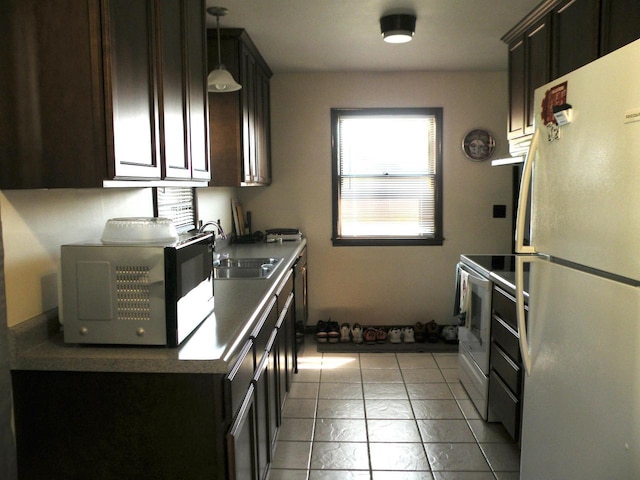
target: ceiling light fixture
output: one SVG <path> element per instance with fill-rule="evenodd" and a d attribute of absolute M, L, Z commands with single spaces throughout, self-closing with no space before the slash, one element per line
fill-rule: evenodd
<path fill-rule="evenodd" d="M 207 9 L 208 13 L 216 17 L 217 21 L 217 36 L 218 58 L 218 63 L 215 68 L 209 73 L 207 81 L 208 85 L 208 92 L 223 93 L 236 91 L 241 89 L 243 87 L 236 82 L 231 74 L 222 63 L 221 58 L 220 22 L 220 17 L 227 15 L 228 9 L 221 7 L 211 7 Z"/>
<path fill-rule="evenodd" d="M 385 42 L 392 43 L 405 43 L 411 41 L 414 35 L 416 20 L 416 16 L 408 14 L 393 14 L 384 16 L 380 20 L 381 33 Z"/>

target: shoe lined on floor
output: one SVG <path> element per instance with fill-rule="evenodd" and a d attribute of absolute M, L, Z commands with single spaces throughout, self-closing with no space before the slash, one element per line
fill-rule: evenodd
<path fill-rule="evenodd" d="M 415 339 L 413 327 L 406 327 L 402 329 L 402 334 L 403 342 L 406 343 L 414 343 Z"/>
<path fill-rule="evenodd" d="M 376 342 L 376 329 L 372 328 L 367 328 L 364 332 L 364 342 L 368 344 L 375 344 Z"/>
<path fill-rule="evenodd" d="M 414 331 L 415 341 L 420 343 L 424 343 L 426 340 L 426 330 L 425 325 L 421 322 L 417 322 L 414 326 Z"/>
<path fill-rule="evenodd" d="M 334 321 L 329 320 L 328 322 L 327 333 L 328 342 L 331 343 L 338 343 L 339 341 L 340 333 L 340 328 L 338 323 Z"/>
<path fill-rule="evenodd" d="M 391 327 L 388 333 L 389 342 L 393 344 L 397 344 L 402 343 L 402 336 L 401 329 L 396 327 Z"/>
<path fill-rule="evenodd" d="M 340 342 L 345 343 L 349 342 L 351 341 L 350 334 L 350 325 L 347 323 L 343 323 L 340 329 Z"/>
<path fill-rule="evenodd" d="M 433 343 L 438 343 L 439 339 L 439 327 L 435 320 L 432 320 L 425 325 L 426 331 L 426 335 L 428 342 Z"/>
<path fill-rule="evenodd" d="M 363 343 L 363 333 L 362 328 L 359 323 L 355 323 L 351 329 L 351 334 L 352 342 L 355 344 L 359 344 Z"/>
<path fill-rule="evenodd" d="M 326 343 L 327 341 L 328 336 L 327 331 L 327 324 L 324 320 L 320 320 L 317 322 L 316 329 L 316 339 L 318 343 Z"/>
<path fill-rule="evenodd" d="M 382 328 L 377 328 L 376 331 L 376 342 L 381 344 L 386 343 L 387 338 L 387 334 L 385 330 Z"/>

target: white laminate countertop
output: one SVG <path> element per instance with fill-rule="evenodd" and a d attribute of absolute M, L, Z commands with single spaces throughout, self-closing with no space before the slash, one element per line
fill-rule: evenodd
<path fill-rule="evenodd" d="M 243 244 L 229 245 L 219 251 L 234 257 L 269 257 L 284 258 L 270 279 L 228 279 L 214 280 L 214 312 L 179 347 L 117 346 L 96 346 L 64 344 L 62 332 L 52 332 L 52 324 L 57 324 L 57 319 L 32 319 L 10 329 L 11 345 L 11 370 L 25 370 L 166 373 L 201 373 L 226 374 L 239 350 L 248 338 L 250 332 L 263 309 L 273 297 L 278 287 L 295 262 L 306 243 L 305 239 L 296 242 Z"/>

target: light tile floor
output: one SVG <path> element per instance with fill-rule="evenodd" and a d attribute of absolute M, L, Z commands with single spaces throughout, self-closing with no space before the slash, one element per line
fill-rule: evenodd
<path fill-rule="evenodd" d="M 299 372 L 295 377 L 283 414 L 283 419 L 268 480 L 395 480 L 518 480 L 519 451 L 500 425 L 483 422 L 457 378 L 457 355 L 452 353 L 381 353 L 339 354 L 317 353 L 314 343 L 307 340 L 306 346 L 299 358 Z"/>

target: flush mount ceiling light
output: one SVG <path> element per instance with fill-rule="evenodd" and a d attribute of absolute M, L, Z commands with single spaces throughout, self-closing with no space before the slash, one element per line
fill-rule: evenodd
<path fill-rule="evenodd" d="M 208 85 L 208 92 L 223 93 L 236 91 L 241 89 L 243 87 L 235 81 L 230 73 L 221 61 L 220 21 L 220 17 L 227 15 L 228 9 L 221 7 L 211 7 L 207 9 L 208 13 L 216 17 L 217 21 L 217 36 L 218 58 L 218 63 L 215 68 L 209 73 L 207 81 Z"/>
<path fill-rule="evenodd" d="M 380 19 L 381 32 L 385 42 L 392 43 L 405 43 L 411 41 L 415 30 L 416 16 L 408 14 L 394 14 L 385 16 Z"/>

